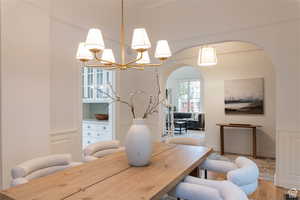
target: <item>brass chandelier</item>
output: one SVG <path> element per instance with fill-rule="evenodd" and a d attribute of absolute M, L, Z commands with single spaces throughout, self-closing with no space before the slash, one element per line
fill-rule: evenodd
<path fill-rule="evenodd" d="M 142 69 L 142 70 L 146 67 L 153 67 L 162 65 L 164 61 L 171 57 L 171 52 L 167 40 L 158 40 L 155 52 L 155 56 L 161 63 L 150 63 L 148 51 L 151 47 L 151 44 L 146 31 L 144 28 L 138 28 L 134 29 L 133 34 L 131 48 L 137 52 L 137 58 L 126 62 L 125 51 L 125 38 L 124 15 L 124 4 L 123 0 L 121 2 L 121 22 L 120 37 L 121 47 L 120 45 L 121 53 L 121 63 L 116 63 L 112 49 L 106 49 L 104 43 L 103 37 L 101 31 L 101 30 L 94 28 L 90 29 L 85 42 L 80 43 L 77 52 L 76 58 L 82 62 L 84 67 L 99 67 L 107 69 L 118 69 L 122 70 L 131 69 Z"/>

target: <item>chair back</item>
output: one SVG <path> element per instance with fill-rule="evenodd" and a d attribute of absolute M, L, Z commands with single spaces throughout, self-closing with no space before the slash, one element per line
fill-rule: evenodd
<path fill-rule="evenodd" d="M 14 186 L 28 182 L 29 180 L 45 176 L 53 173 L 57 171 L 63 170 L 70 167 L 75 165 L 76 164 L 73 165 L 71 155 L 69 154 L 59 154 L 55 155 L 51 155 L 43 157 L 36 158 L 31 160 L 29 160 L 18 165 L 11 170 L 11 174 L 13 179 L 11 185 Z"/>
<path fill-rule="evenodd" d="M 113 141 L 103 141 L 88 145 L 83 151 L 84 157 L 85 157 L 84 160 L 87 161 L 93 160 L 110 154 L 124 150 L 125 149 L 120 146 L 120 142 L 116 140 L 111 140 Z"/>
<path fill-rule="evenodd" d="M 190 137 L 172 137 L 174 138 L 170 138 L 165 142 L 172 144 L 177 144 L 188 145 L 199 146 L 203 146 L 204 144 L 204 142 L 202 138 Z"/>
<path fill-rule="evenodd" d="M 236 164 L 238 168 L 227 173 L 227 179 L 234 183 L 235 184 L 241 187 L 244 191 L 248 195 L 252 193 L 256 190 L 258 183 L 259 174 L 259 170 L 255 162 L 245 157 L 239 157 L 235 160 L 235 164 Z"/>

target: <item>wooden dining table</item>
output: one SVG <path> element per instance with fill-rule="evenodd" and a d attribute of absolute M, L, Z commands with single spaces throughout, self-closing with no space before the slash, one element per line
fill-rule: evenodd
<path fill-rule="evenodd" d="M 91 162 L 74 167 L 43 177 L 32 180 L 25 184 L 10 188 L 6 190 L 0 191 L 0 199 L 3 200 L 149 200 L 154 200 L 159 199 L 177 184 L 186 176 L 197 171 L 198 167 L 207 157 L 213 149 L 200 146 L 180 145 L 160 143 L 156 143 L 153 148 L 153 152 L 151 162 L 148 166 L 142 167 L 134 167 L 127 164 L 126 152 L 120 152 L 109 155 Z"/>

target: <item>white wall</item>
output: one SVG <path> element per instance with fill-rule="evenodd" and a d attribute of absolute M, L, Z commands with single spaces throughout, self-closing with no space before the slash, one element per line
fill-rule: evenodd
<path fill-rule="evenodd" d="M 3 174 L 2 167 L 2 146 L 1 148 L 2 141 L 1 126 L 2 128 L 1 124 L 2 122 L 1 117 L 2 119 L 2 114 L 0 111 L 0 177 L 3 177 L 2 172 Z M 2 61 L 1 56 L 2 58 L 2 52 L 1 54 L 2 46 L 1 47 L 2 41 L 0 38 L 0 69 L 1 69 Z M 2 22 L 2 5 L 0 2 L 0 22 Z M 0 25 L 0 37 L 1 39 L 2 37 L 2 28 Z M 0 91 L 0 105 L 2 105 L 1 100 L 2 102 L 1 94 L 2 96 L 1 92 L 1 88 Z M 0 188 L 2 188 L 3 182 L 2 178 L 0 181 Z M 1 78 L 0 80 L 0 89 L 1 87 Z M 0 70 L 0 78 L 1 76 L 1 72 L 2 70 Z"/>
<path fill-rule="evenodd" d="M 213 69 L 208 69 L 204 76 L 206 89 L 205 95 L 206 121 L 208 143 L 213 147 L 219 150 L 219 129 L 216 125 L 216 123 L 224 122 L 229 123 L 246 123 L 262 125 L 263 127 L 257 130 L 257 154 L 260 156 L 271 157 L 275 157 L 275 140 L 276 136 L 275 129 L 276 114 L 275 81 L 275 76 L 273 66 L 262 50 L 257 51 L 243 52 L 223 55 L 219 55 L 219 64 Z M 265 103 L 264 115 L 225 115 L 224 110 L 224 80 L 255 78 L 260 78 L 264 77 Z M 252 139 L 251 130 L 243 129 L 226 129 L 225 142 L 225 152 L 229 152 L 245 154 L 252 154 Z"/>
<path fill-rule="evenodd" d="M 85 0 L 87 1 L 61 0 L 1 0 L 1 51 L 1 110 L 1 139 L 1 153 L 2 161 L 0 168 L 3 175 L 3 186 L 8 187 L 10 180 L 10 171 L 12 167 L 26 160 L 51 153 L 71 153 L 76 161 L 81 159 L 81 122 L 82 110 L 81 97 L 80 66 L 75 57 L 78 43 L 85 40 L 88 29 L 92 27 L 100 28 L 104 36 L 106 47 L 114 49 L 116 58 L 119 59 L 119 44 L 120 2 Z M 116 139 L 123 138 L 131 123 L 126 106 L 117 104 L 116 131 Z M 133 72 L 117 73 L 113 78 L 116 82 L 116 90 L 128 96 L 128 89 L 136 84 L 126 84 L 135 77 Z M 126 24 L 132 19 L 129 15 Z M 127 8 L 129 14 L 131 8 Z M 16 147 L 21 151 L 15 151 Z"/>
<path fill-rule="evenodd" d="M 1 38 L 1 112 L 1 135 L 2 171 L 3 177 L 2 181 L 4 186 L 8 186 L 10 179 L 10 171 L 11 167 L 22 161 L 49 153 L 49 129 L 50 111 L 49 113 L 50 99 L 49 91 L 50 83 L 50 64 L 49 60 L 50 48 L 50 42 L 49 38 L 50 30 L 49 5 L 47 1 L 41 1 L 37 7 L 21 1 L 13 0 L 6 1 L 1 0 L 1 7 L 2 11 L 1 24 L 2 33 Z"/>

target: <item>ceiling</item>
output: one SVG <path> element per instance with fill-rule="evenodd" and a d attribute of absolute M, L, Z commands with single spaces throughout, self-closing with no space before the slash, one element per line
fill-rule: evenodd
<path fill-rule="evenodd" d="M 124 5 L 127 7 L 131 7 L 136 8 L 140 7 L 141 8 L 154 8 L 163 6 L 173 2 L 179 1 L 177 0 L 124 0 Z M 107 1 L 99 0 L 90 0 L 94 3 L 99 3 L 99 5 L 103 6 L 103 4 L 108 4 L 116 6 L 120 6 L 121 4 L 121 0 L 111 0 Z"/>
<path fill-rule="evenodd" d="M 131 4 L 130 5 L 130 6 L 134 6 L 133 5 L 142 7 L 147 8 L 151 8 L 160 7 L 173 2 L 178 1 L 176 0 L 124 0 L 125 5 L 127 3 Z"/>
<path fill-rule="evenodd" d="M 244 42 L 232 41 L 234 42 L 226 42 L 208 45 L 215 48 L 218 55 L 235 53 L 244 52 L 254 51 L 258 50 L 262 50 L 261 48 L 253 44 Z M 178 53 L 175 59 L 176 61 L 179 57 L 180 58 L 197 57 L 198 55 L 200 45 L 196 47 L 190 48 Z"/>

